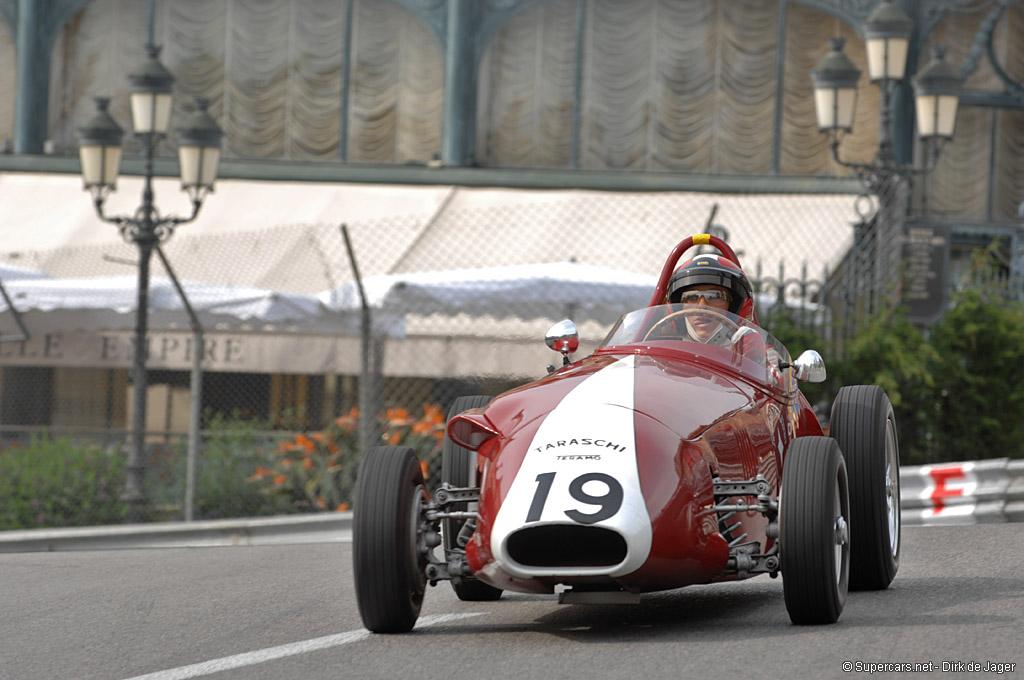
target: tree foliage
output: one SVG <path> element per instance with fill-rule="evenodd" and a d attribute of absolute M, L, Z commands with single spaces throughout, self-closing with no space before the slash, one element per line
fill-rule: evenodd
<path fill-rule="evenodd" d="M 947 459 L 962 460 L 1004 457 L 1024 458 L 1024 303 L 1006 301 L 996 290 L 972 287 L 958 294 L 952 306 L 933 330 L 932 343 L 939 357 L 933 365 L 935 387 L 932 393 L 940 416 L 933 424 L 935 444 Z"/>
<path fill-rule="evenodd" d="M 905 308 L 893 307 L 869 321 L 845 345 L 842 359 L 827 357 L 829 380 L 822 386 L 802 385 L 809 399 L 830 403 L 841 385 L 872 384 L 884 387 L 893 405 L 899 433 L 901 460 L 906 465 L 1003 457 L 1024 458 L 1024 303 L 1007 299 L 999 290 L 974 285 L 953 294 L 947 313 L 930 329 L 921 329 L 908 320 Z M 790 340 L 808 341 L 805 331 L 798 335 L 782 324 L 779 336 L 789 346 Z M 827 346 L 820 337 L 807 346 Z"/>

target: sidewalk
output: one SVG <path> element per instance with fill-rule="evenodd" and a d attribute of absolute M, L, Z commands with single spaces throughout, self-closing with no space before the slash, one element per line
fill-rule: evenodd
<path fill-rule="evenodd" d="M 213 520 L 49 529 L 23 530 L 0 532 L 0 553 L 199 547 L 286 545 L 351 541 L 352 512 L 342 512 L 246 519 Z"/>

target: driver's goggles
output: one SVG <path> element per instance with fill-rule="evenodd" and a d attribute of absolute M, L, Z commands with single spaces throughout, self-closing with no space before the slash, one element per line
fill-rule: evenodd
<path fill-rule="evenodd" d="M 688 290 L 681 294 L 680 301 L 684 304 L 698 304 L 701 299 L 704 299 L 707 304 L 712 305 L 728 305 L 730 301 L 730 296 L 728 292 L 723 290 Z"/>

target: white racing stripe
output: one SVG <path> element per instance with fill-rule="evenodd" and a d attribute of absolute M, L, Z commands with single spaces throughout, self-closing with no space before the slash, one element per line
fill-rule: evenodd
<path fill-rule="evenodd" d="M 343 645 L 359 641 L 372 635 L 368 630 L 362 629 L 288 644 L 222 658 L 134 677 L 127 680 L 186 680 L 224 671 L 255 665 L 287 657 Z M 480 615 L 480 613 L 454 613 L 426 616 L 417 621 L 416 628 L 428 627 L 464 618 Z"/>
<path fill-rule="evenodd" d="M 494 521 L 490 539 L 495 560 L 506 572 L 519 577 L 599 575 L 621 576 L 637 570 L 648 558 L 652 542 L 652 528 L 640 484 L 636 453 L 634 416 L 635 356 L 629 355 L 588 376 L 565 395 L 540 425 Z M 524 566 L 513 560 L 508 551 L 508 538 L 527 525 L 570 525 L 578 523 L 610 529 L 624 538 L 628 546 L 625 558 L 619 564 L 596 566 Z"/>

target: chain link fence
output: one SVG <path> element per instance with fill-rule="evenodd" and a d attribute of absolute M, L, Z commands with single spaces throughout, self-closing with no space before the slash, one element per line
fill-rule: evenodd
<path fill-rule="evenodd" d="M 542 376 L 559 358 L 544 345 L 544 331 L 562 317 L 576 320 L 581 336 L 580 358 L 598 345 L 619 314 L 647 304 L 667 255 L 683 237 L 707 231 L 723 236 L 737 252 L 757 290 L 761 321 L 768 329 L 783 309 L 828 338 L 849 313 L 829 305 L 869 287 L 878 247 L 859 254 L 850 248 L 870 230 L 854 213 L 855 197 L 844 193 L 803 195 L 503 191 L 446 187 L 435 209 L 367 219 L 344 223 L 294 224 L 258 231 L 196 233 L 183 229 L 161 246 L 203 327 L 194 329 L 165 268 L 154 258 L 148 350 L 144 518 L 156 520 L 199 519 L 344 509 L 349 506 L 360 454 L 371 441 L 415 446 L 431 481 L 437 483 L 446 411 L 459 395 L 493 395 Z M 121 497 L 130 442 L 137 258 L 135 245 L 113 240 L 96 245 L 0 254 L 6 303 L 0 321 L 0 529 L 121 522 L 127 515 Z"/>

